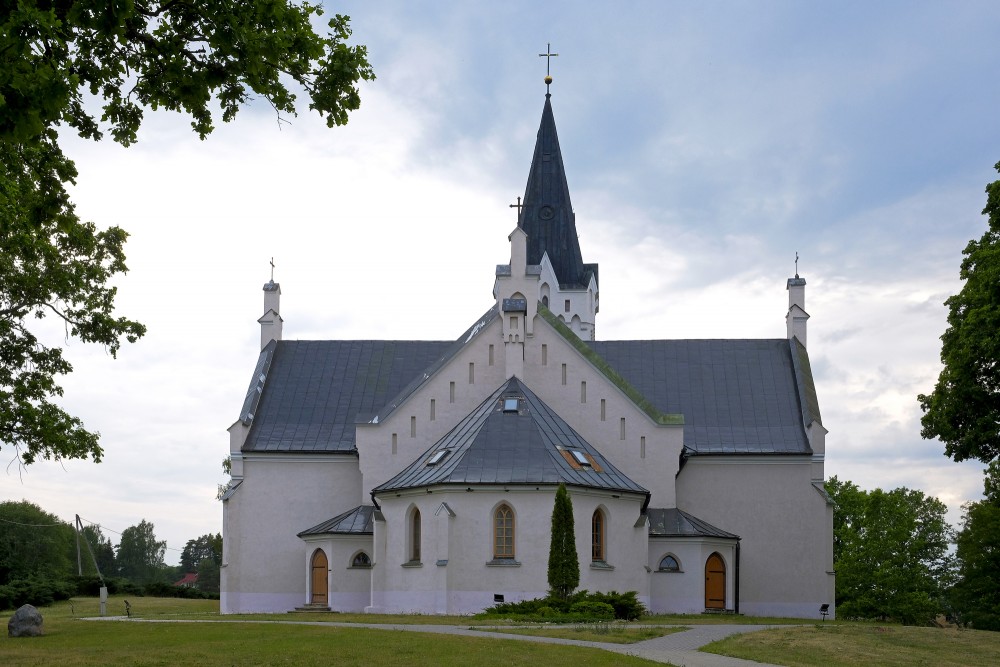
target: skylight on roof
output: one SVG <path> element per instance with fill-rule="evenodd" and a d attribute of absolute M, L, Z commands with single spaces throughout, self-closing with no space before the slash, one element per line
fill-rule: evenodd
<path fill-rule="evenodd" d="M 503 412 L 508 413 L 516 413 L 518 410 L 519 402 L 517 398 L 505 398 L 503 402 Z"/>
<path fill-rule="evenodd" d="M 438 464 L 449 454 L 449 450 L 445 449 L 441 449 L 434 453 L 428 460 L 426 464 L 428 466 L 433 466 Z"/>
<path fill-rule="evenodd" d="M 569 450 L 572 457 L 578 464 L 582 466 L 586 466 L 591 467 L 591 462 L 587 457 L 585 453 L 579 450 Z"/>

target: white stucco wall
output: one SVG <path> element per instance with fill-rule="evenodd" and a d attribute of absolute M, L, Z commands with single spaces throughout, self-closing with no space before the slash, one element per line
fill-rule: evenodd
<path fill-rule="evenodd" d="M 535 334 L 525 346 L 525 382 L 531 390 L 550 406 L 619 470 L 652 493 L 650 507 L 674 507 L 676 499 L 674 481 L 683 444 L 683 426 L 659 426 L 578 352 L 556 331 L 539 317 L 535 325 Z M 566 380 L 563 384 L 563 367 L 565 363 Z M 621 419 L 625 420 L 623 437 Z"/>
<path fill-rule="evenodd" d="M 306 599 L 312 599 L 311 567 L 313 554 L 320 548 L 326 555 L 328 562 L 327 591 L 329 607 L 335 611 L 361 613 L 370 603 L 371 567 L 353 567 L 354 558 L 360 552 L 364 552 L 373 561 L 373 547 L 372 536 L 328 535 L 330 536 L 311 537 L 302 541 L 300 549 L 303 555 L 302 573 L 305 578 Z"/>
<path fill-rule="evenodd" d="M 506 602 L 544 596 L 548 591 L 547 568 L 555 487 L 494 489 L 476 487 L 472 492 L 461 489 L 443 489 L 379 497 L 386 523 L 376 526 L 376 552 L 379 558 L 373 573 L 373 612 L 473 614 L 493 604 L 495 594 L 503 595 Z M 581 587 L 594 591 L 636 590 L 645 603 L 648 599 L 648 576 L 644 567 L 648 555 L 646 530 L 634 527 L 643 500 L 639 497 L 614 498 L 609 494 L 570 489 L 574 505 L 576 542 L 581 564 Z M 497 506 L 505 501 L 515 513 L 515 565 L 497 563 L 493 558 L 493 514 Z M 598 504 L 604 507 L 608 516 L 608 560 L 615 569 L 595 571 L 590 568 L 591 515 Z M 407 540 L 409 510 L 416 506 L 421 512 L 423 540 L 420 566 L 408 565 Z M 442 508 L 442 503 L 452 510 L 454 516 Z"/>
<path fill-rule="evenodd" d="M 737 534 L 742 538 L 740 565 L 740 610 L 743 614 L 817 618 L 820 604 L 834 604 L 832 549 L 832 509 L 812 484 L 812 462 L 809 456 L 694 457 L 687 462 L 677 479 L 678 507 L 724 530 Z"/>
<path fill-rule="evenodd" d="M 478 332 L 472 343 L 453 358 L 391 413 L 377 424 L 358 425 L 356 438 L 365 493 L 392 478 L 449 431 L 501 385 L 505 380 L 504 346 L 500 336 L 500 321 L 495 319 L 489 326 Z M 393 434 L 396 434 L 396 452 L 392 447 Z M 453 402 L 451 388 L 452 382 L 455 387 Z M 470 381 L 470 363 L 472 368 Z"/>
<path fill-rule="evenodd" d="M 650 585 L 650 603 L 649 608 L 652 613 L 671 613 L 688 614 L 703 613 L 705 609 L 705 568 L 708 558 L 715 552 L 722 557 L 726 570 L 726 591 L 725 608 L 730 611 L 735 610 L 735 574 L 736 548 L 732 541 L 701 537 L 677 538 L 651 537 L 649 541 L 649 566 L 652 571 Z M 667 554 L 673 554 L 681 566 L 679 572 L 658 571 L 660 560 Z"/>
<path fill-rule="evenodd" d="M 356 457 L 348 455 L 274 455 L 246 455 L 243 462 L 243 482 L 232 497 L 224 502 L 224 549 L 221 576 L 221 613 L 288 611 L 307 602 L 303 541 L 296 534 L 363 503 Z"/>

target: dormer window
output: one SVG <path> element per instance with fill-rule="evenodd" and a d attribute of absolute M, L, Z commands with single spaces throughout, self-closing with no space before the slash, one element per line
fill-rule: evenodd
<path fill-rule="evenodd" d="M 446 449 L 442 449 L 434 453 L 428 460 L 426 464 L 428 466 L 433 466 L 439 464 L 450 452 Z"/>
<path fill-rule="evenodd" d="M 519 408 L 519 400 L 516 398 L 505 398 L 503 401 L 503 413 L 517 413 Z"/>
<path fill-rule="evenodd" d="M 587 457 L 585 453 L 579 450 L 570 450 L 570 453 L 574 460 L 581 466 L 591 467 L 591 462 Z"/>

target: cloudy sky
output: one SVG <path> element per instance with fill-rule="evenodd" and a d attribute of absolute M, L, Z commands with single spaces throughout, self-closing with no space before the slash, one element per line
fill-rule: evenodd
<path fill-rule="evenodd" d="M 69 521 L 75 513 L 117 532 L 146 518 L 169 547 L 167 562 L 176 562 L 186 539 L 221 530 L 221 506 L 214 496 L 228 448 L 227 427 L 236 420 L 258 354 L 262 291 L 274 256 L 286 338 L 454 339 L 490 304 L 494 266 L 508 261 L 507 235 L 516 223 L 510 204 L 523 192 L 543 102 L 546 44 L 552 44 L 552 98 L 585 260 L 601 263 L 602 301 L 596 332 L 601 339 L 782 337 L 795 254 L 808 285 L 809 347 L 828 436 L 827 473 L 869 488 L 916 487 L 945 501 L 957 523 L 962 502 L 980 497 L 982 464 L 950 462 L 940 443 L 920 439 L 918 393 L 932 390 L 939 368 L 939 337 L 945 326 L 944 298 L 960 289 L 958 267 L 965 244 L 985 231 L 984 190 L 1000 157 L 1000 6 L 995 2 L 583 2 L 423 3 L 350 1 L 327 4 L 352 16 L 355 43 L 366 43 L 378 80 L 362 87 L 362 107 L 344 128 L 330 129 L 303 104 L 300 115 L 280 124 L 267 104 L 255 104 L 202 143 L 179 114 L 150 113 L 135 147 L 64 138 L 81 174 L 73 194 L 82 218 L 129 230 L 129 273 L 119 280 L 119 312 L 148 324 L 149 335 L 113 358 L 52 331 L 52 343 L 65 344 L 76 371 L 65 379 L 64 405 L 102 435 L 105 461 L 40 462 L 20 470 L 9 447 L 1 449 L 0 499 L 28 499 Z"/>

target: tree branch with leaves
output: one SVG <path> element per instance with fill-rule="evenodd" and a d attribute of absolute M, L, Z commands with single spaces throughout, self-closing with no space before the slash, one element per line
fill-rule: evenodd
<path fill-rule="evenodd" d="M 360 104 L 358 81 L 374 79 L 364 46 L 349 45 L 349 17 L 336 15 L 327 22 L 328 32 L 320 36 L 312 26 L 324 9 L 308 2 L 259 0 L 234 4 L 231 0 L 137 0 L 133 2 L 20 0 L 0 12 L 0 444 L 12 447 L 22 465 L 42 459 L 102 458 L 99 436 L 54 403 L 63 392 L 55 378 L 73 370 L 60 348 L 45 346 L 29 324 L 37 318 L 57 317 L 69 337 L 105 346 L 114 358 L 123 342 L 136 342 L 146 331 L 141 323 L 116 315 L 114 277 L 127 271 L 124 249 L 127 233 L 117 226 L 102 230 L 78 217 L 65 187 L 77 179 L 76 165 L 59 148 L 59 128 L 71 129 L 87 139 L 100 140 L 106 131 L 123 147 L 134 143 L 146 109 L 164 109 L 188 114 L 193 130 L 203 139 L 213 131 L 217 114 L 227 123 L 255 96 L 265 99 L 278 114 L 295 115 L 298 88 L 310 96 L 309 108 L 324 116 L 329 126 L 343 125 Z"/>

